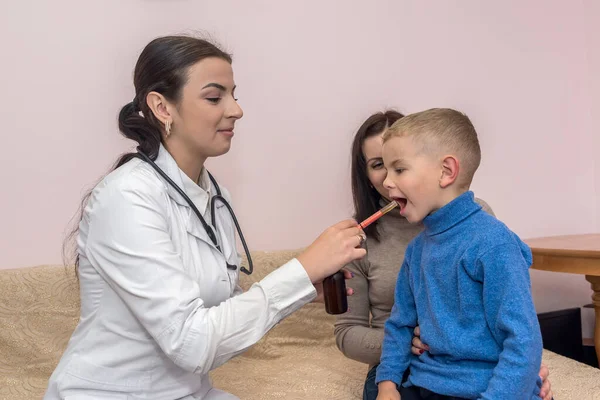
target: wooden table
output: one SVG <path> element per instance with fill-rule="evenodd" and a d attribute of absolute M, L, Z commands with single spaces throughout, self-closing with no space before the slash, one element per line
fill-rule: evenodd
<path fill-rule="evenodd" d="M 594 347 L 600 363 L 600 234 L 584 234 L 582 235 L 572 235 L 537 238 L 525 240 L 532 250 L 533 256 L 533 263 L 532 268 L 540 270 L 580 274 L 584 275 L 591 284 L 593 292 L 592 299 L 595 311 Z"/>

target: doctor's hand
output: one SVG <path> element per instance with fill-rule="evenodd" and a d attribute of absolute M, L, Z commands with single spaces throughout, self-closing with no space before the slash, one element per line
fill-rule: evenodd
<path fill-rule="evenodd" d="M 347 264 L 366 255 L 366 250 L 358 247 L 364 241 L 364 234 L 358 225 L 356 221 L 350 219 L 338 223 L 328 228 L 307 248 L 297 257 L 304 268 L 313 284 L 321 282 L 326 277 L 334 274 Z"/>

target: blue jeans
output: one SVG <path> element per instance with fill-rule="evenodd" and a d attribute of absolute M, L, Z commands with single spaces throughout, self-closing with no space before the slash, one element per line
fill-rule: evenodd
<path fill-rule="evenodd" d="M 378 393 L 378 387 L 375 382 L 376 377 L 377 365 L 370 369 L 368 373 L 364 384 L 363 393 L 363 400 L 376 400 Z"/>
<path fill-rule="evenodd" d="M 399 391 L 403 400 L 463 400 L 459 398 L 439 395 L 429 391 L 415 386 L 412 386 L 407 388 L 402 387 L 398 387 L 398 391 Z M 368 373 L 365 382 L 363 392 L 363 400 L 376 400 L 378 393 L 378 387 L 375 382 L 376 380 L 376 374 L 378 365 L 375 365 Z M 402 382 L 406 381 L 410 372 L 407 370 L 403 377 Z"/>
<path fill-rule="evenodd" d="M 440 395 L 430 391 L 426 389 L 415 386 L 408 387 L 401 387 L 399 391 L 401 396 L 401 400 L 468 400 L 462 398 L 451 396 Z"/>

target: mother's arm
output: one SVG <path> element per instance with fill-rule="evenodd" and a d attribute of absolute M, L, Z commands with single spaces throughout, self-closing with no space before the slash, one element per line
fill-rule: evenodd
<path fill-rule="evenodd" d="M 370 328 L 370 304 L 368 291 L 369 287 L 365 265 L 367 261 L 363 259 L 354 262 L 347 265 L 346 269 L 354 274 L 353 278 L 347 281 L 349 286 L 353 289 L 354 294 L 348 298 L 348 311 L 338 316 L 335 325 L 335 333 L 337 346 L 345 356 L 354 360 L 372 365 L 379 363 L 381 355 L 381 347 L 383 340 L 384 333 L 383 329 Z"/>

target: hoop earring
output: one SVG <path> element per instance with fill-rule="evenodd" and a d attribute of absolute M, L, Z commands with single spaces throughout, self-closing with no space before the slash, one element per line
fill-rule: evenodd
<path fill-rule="evenodd" d="M 171 133 L 171 126 L 172 122 L 170 120 L 166 120 L 168 121 L 165 121 L 165 126 L 166 136 L 169 137 Z"/>

